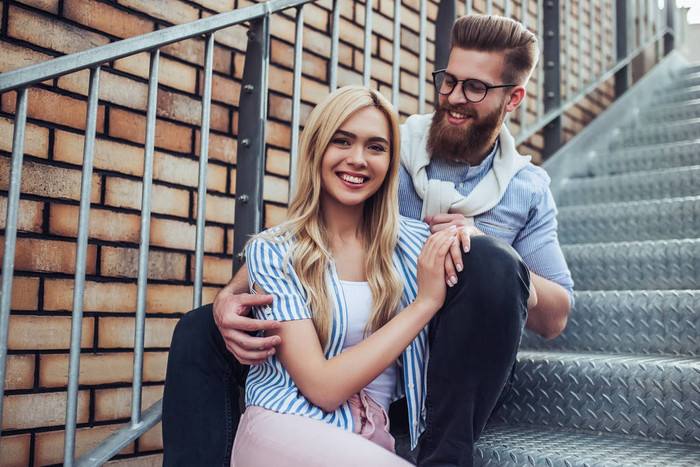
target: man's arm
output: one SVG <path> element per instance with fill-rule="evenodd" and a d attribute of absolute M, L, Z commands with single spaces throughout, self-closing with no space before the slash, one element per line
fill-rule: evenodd
<path fill-rule="evenodd" d="M 265 295 L 256 295 L 247 293 L 249 289 L 247 268 L 242 267 L 225 287 L 218 292 L 213 304 L 213 314 L 215 322 L 223 338 L 227 348 L 240 363 L 251 365 L 262 363 L 271 355 L 275 354 L 275 348 L 281 341 L 280 336 L 263 337 L 250 336 L 247 332 L 255 332 L 261 330 L 271 330 L 279 328 L 279 321 L 258 320 L 248 317 L 252 306 L 268 305 L 272 303 L 272 297 Z"/>

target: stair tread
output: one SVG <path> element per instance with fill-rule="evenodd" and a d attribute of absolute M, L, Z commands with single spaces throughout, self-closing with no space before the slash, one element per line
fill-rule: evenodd
<path fill-rule="evenodd" d="M 640 437 L 562 429 L 558 427 L 518 426 L 495 424 L 489 423 L 475 446 L 475 465 L 490 466 L 552 466 L 628 466 L 651 465 L 676 466 L 700 466 L 700 445 L 658 441 Z"/>

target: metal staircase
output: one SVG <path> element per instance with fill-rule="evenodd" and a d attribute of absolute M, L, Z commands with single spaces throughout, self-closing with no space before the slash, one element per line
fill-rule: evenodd
<path fill-rule="evenodd" d="M 618 128 L 608 127 L 613 136 L 599 139 L 606 142 L 578 176 L 554 185 L 559 209 L 559 237 L 575 282 L 576 302 L 564 334 L 549 342 L 527 332 L 522 341 L 513 389 L 481 437 L 475 453 L 476 465 L 592 466 L 597 465 L 700 465 L 700 65 L 685 68 L 652 97 L 650 103 L 628 113 Z"/>

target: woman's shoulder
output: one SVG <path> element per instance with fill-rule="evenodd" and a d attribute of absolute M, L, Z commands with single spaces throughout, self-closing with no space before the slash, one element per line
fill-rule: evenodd
<path fill-rule="evenodd" d="M 421 221 L 406 217 L 400 215 L 399 224 L 399 237 L 397 245 L 397 248 L 406 252 L 410 252 L 417 256 L 420 252 L 426 240 L 430 235 L 430 231 L 428 225 Z"/>
<path fill-rule="evenodd" d="M 276 256 L 284 256 L 293 242 L 293 238 L 283 226 L 277 226 L 261 232 L 253 236 L 246 245 L 246 257 L 267 254 L 272 254 Z"/>

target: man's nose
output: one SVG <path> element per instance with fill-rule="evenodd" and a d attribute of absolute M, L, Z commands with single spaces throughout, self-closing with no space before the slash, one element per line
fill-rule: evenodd
<path fill-rule="evenodd" d="M 456 85 L 448 96 L 449 103 L 453 105 L 462 104 L 469 102 L 466 98 L 463 87 L 461 82 Z"/>

